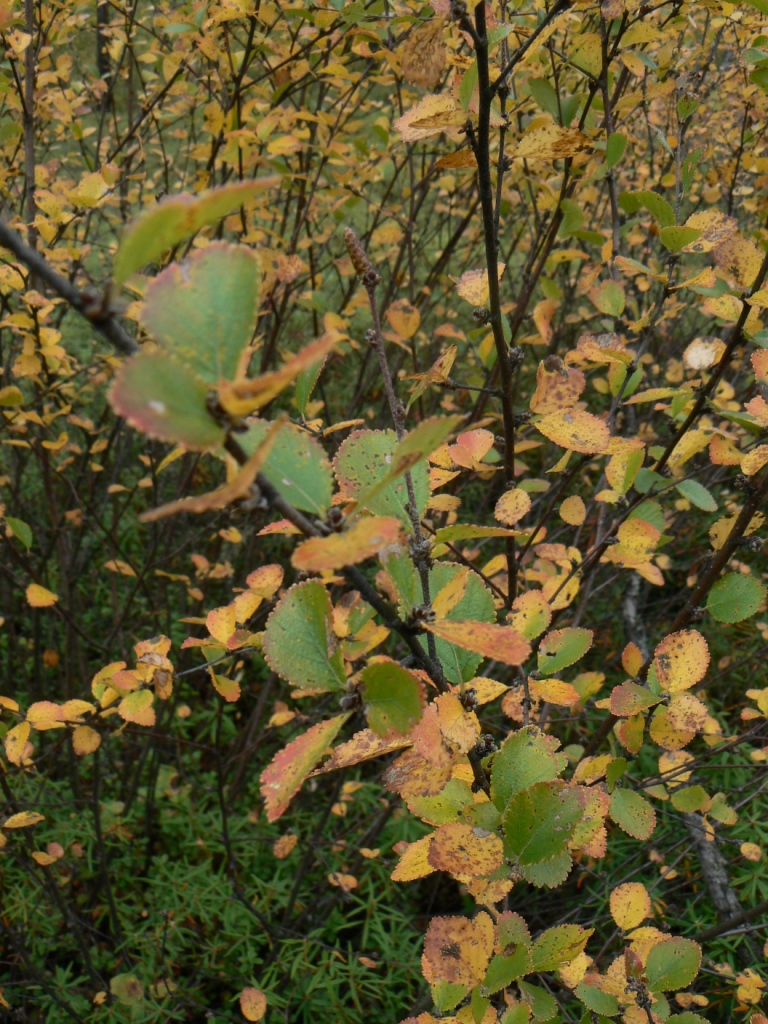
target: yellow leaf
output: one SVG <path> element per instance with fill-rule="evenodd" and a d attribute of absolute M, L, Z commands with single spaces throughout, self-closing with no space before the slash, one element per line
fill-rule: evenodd
<path fill-rule="evenodd" d="M 11 816 L 3 823 L 2 827 L 8 829 L 22 828 L 32 826 L 45 819 L 43 815 L 37 812 L 29 811 L 22 811 Z"/>
<path fill-rule="evenodd" d="M 697 630 L 685 630 L 668 635 L 656 646 L 653 662 L 657 678 L 663 689 L 671 693 L 678 693 L 686 690 L 700 682 L 705 676 L 710 660 L 709 650 L 706 640 Z"/>
<path fill-rule="evenodd" d="M 154 696 L 151 690 L 143 689 L 131 693 L 122 700 L 118 707 L 118 712 L 125 721 L 144 726 L 151 727 L 155 725 Z"/>
<path fill-rule="evenodd" d="M 78 756 L 82 757 L 95 752 L 99 747 L 101 743 L 101 737 L 99 733 L 89 726 L 81 725 L 74 729 L 72 736 L 73 749 Z"/>
<path fill-rule="evenodd" d="M 487 269 L 467 270 L 456 282 L 458 296 L 477 307 L 485 306 L 489 299 L 489 277 Z M 502 278 L 506 265 L 498 262 L 497 269 L 498 280 Z"/>
<path fill-rule="evenodd" d="M 509 664 L 516 665 L 522 664 L 531 654 L 530 644 L 526 641 L 512 628 L 473 620 L 445 620 L 425 624 L 426 629 L 445 640 L 460 647 Z"/>
<path fill-rule="evenodd" d="M 494 511 L 494 515 L 497 520 L 506 526 L 513 526 L 529 512 L 531 507 L 531 499 L 526 491 L 516 488 L 504 493 L 497 502 Z"/>
<path fill-rule="evenodd" d="M 571 157 L 591 147 L 592 143 L 588 137 L 576 129 L 559 127 L 554 125 L 547 125 L 536 129 L 523 136 L 511 154 L 512 158 L 532 160 L 555 160 Z"/>
<path fill-rule="evenodd" d="M 572 496 L 564 500 L 559 511 L 560 516 L 566 523 L 577 526 L 582 524 L 586 517 L 586 507 L 582 499 L 578 496 Z"/>
<path fill-rule="evenodd" d="M 414 142 L 438 134 L 447 129 L 463 127 L 467 120 L 467 115 L 450 94 L 428 95 L 413 107 L 394 122 L 394 128 L 399 131 L 403 142 Z"/>
<path fill-rule="evenodd" d="M 30 606 L 34 608 L 40 608 L 51 607 L 59 600 L 58 595 L 38 584 L 32 583 L 26 589 L 26 597 Z"/>
<path fill-rule="evenodd" d="M 586 454 L 596 454 L 605 450 L 610 440 L 610 432 L 606 423 L 595 416 L 580 409 L 570 409 L 564 411 L 548 414 L 534 424 L 537 430 L 560 447 Z"/>
<path fill-rule="evenodd" d="M 762 850 L 757 844 L 750 842 L 745 842 L 741 844 L 740 849 L 741 854 L 748 860 L 754 862 L 759 862 L 762 858 Z"/>
<path fill-rule="evenodd" d="M 267 1007 L 267 999 L 265 995 L 261 990 L 254 988 L 244 988 L 240 994 L 240 1009 L 246 1019 L 251 1022 L 258 1022 L 264 1017 Z"/>
<path fill-rule="evenodd" d="M 610 894 L 610 912 L 615 922 L 625 931 L 629 931 L 639 926 L 651 913 L 651 902 L 649 894 L 644 885 L 638 882 L 629 882 L 617 886 Z"/>
<path fill-rule="evenodd" d="M 6 756 L 11 764 L 21 765 L 23 753 L 31 731 L 31 727 L 29 722 L 25 721 L 19 723 L 15 726 L 6 734 L 4 743 Z"/>
<path fill-rule="evenodd" d="M 273 855 L 278 859 L 283 859 L 287 858 L 296 846 L 298 842 L 298 835 L 289 833 L 278 838 L 273 845 Z"/>
<path fill-rule="evenodd" d="M 408 844 L 400 855 L 400 860 L 391 875 L 392 880 L 401 882 L 412 881 L 426 876 L 432 873 L 437 869 L 429 862 L 429 855 L 432 838 L 432 833 L 412 843 Z"/>
<path fill-rule="evenodd" d="M 136 577 L 136 573 L 132 567 L 124 561 L 113 559 L 104 563 L 104 568 L 121 575 L 129 577 Z"/>
<path fill-rule="evenodd" d="M 397 300 L 390 305 L 386 312 L 386 317 L 391 327 L 401 338 L 410 339 L 415 334 L 419 327 L 421 318 L 418 309 L 406 300 Z"/>

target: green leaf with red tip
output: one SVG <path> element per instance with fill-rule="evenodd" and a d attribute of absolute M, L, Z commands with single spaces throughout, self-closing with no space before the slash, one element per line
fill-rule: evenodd
<path fill-rule="evenodd" d="M 197 373 L 208 385 L 215 386 L 223 379 L 232 380 L 236 375 L 242 353 L 251 340 L 256 321 L 259 301 L 260 265 L 254 252 L 243 246 L 215 243 L 204 250 L 195 251 L 185 262 L 171 265 L 149 285 L 140 316 L 142 324 L 158 343 Z"/>
<path fill-rule="evenodd" d="M 207 225 L 215 222 L 226 216 L 267 188 L 279 184 L 280 178 L 270 177 L 250 182 L 240 182 L 209 191 L 200 196 L 185 194 L 169 197 L 148 210 L 130 225 L 120 242 L 113 269 L 114 284 L 119 288 L 131 275 L 147 264 L 156 261 L 166 252 Z"/>
<path fill-rule="evenodd" d="M 141 354 L 129 358 L 120 369 L 110 392 L 110 401 L 116 413 L 124 418 L 136 429 L 152 437 L 181 444 L 190 449 L 203 450 L 217 447 L 223 443 L 226 431 L 209 414 L 206 403 L 208 389 L 205 383 L 188 368 L 169 356 L 159 353 Z"/>

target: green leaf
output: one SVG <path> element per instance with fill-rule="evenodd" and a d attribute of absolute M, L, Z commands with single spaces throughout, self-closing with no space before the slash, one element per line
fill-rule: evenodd
<path fill-rule="evenodd" d="M 683 813 L 691 813 L 702 809 L 708 802 L 708 795 L 702 786 L 695 785 L 681 789 L 674 790 L 671 795 L 671 801 L 675 809 Z"/>
<path fill-rule="evenodd" d="M 525 1003 L 516 1003 L 506 1009 L 501 1019 L 501 1024 L 529 1024 L 531 1014 L 530 1007 Z"/>
<path fill-rule="evenodd" d="M 276 440 L 262 471 L 268 480 L 288 502 L 298 509 L 324 518 L 331 504 L 333 481 L 330 464 L 323 448 L 310 434 L 293 425 L 287 424 L 281 431 Z M 237 437 L 247 454 L 252 454 L 264 440 L 271 426 L 267 420 L 250 420 L 247 432 Z"/>
<path fill-rule="evenodd" d="M 609 1017 L 615 1015 L 619 1012 L 619 1005 L 616 997 L 597 988 L 581 982 L 573 992 L 577 997 L 589 1010 Z"/>
<path fill-rule="evenodd" d="M 567 850 L 554 857 L 536 864 L 521 865 L 521 869 L 524 879 L 530 884 L 538 888 L 546 887 L 551 889 L 556 888 L 563 884 L 572 869 L 573 863 L 571 856 Z"/>
<path fill-rule="evenodd" d="M 412 522 L 404 507 L 409 502 L 405 478 L 401 475 L 390 481 L 370 495 L 374 488 L 389 477 L 398 443 L 396 434 L 393 430 L 379 431 L 360 430 L 352 433 L 342 444 L 334 462 L 334 468 L 339 485 L 344 493 L 355 500 L 360 500 L 365 508 L 377 515 L 395 516 L 401 520 L 407 531 L 412 532 Z M 411 468 L 411 474 L 419 517 L 423 516 L 430 494 L 428 471 L 423 461 Z"/>
<path fill-rule="evenodd" d="M 609 815 L 627 834 L 641 840 L 649 839 L 655 828 L 656 816 L 652 806 L 639 794 L 632 790 L 624 788 L 615 789 L 611 795 L 609 810 Z"/>
<path fill-rule="evenodd" d="M 8 526 L 15 537 L 23 544 L 27 551 L 31 549 L 33 538 L 33 534 L 31 529 L 28 524 L 21 520 L 10 516 L 6 516 L 5 521 Z"/>
<path fill-rule="evenodd" d="M 758 86 L 764 93 L 768 94 L 768 68 L 764 67 L 759 67 L 753 69 L 749 76 L 749 81 Z M 755 6 L 757 5 L 754 0 L 745 0 Z M 764 5 L 768 10 L 768 1 Z"/>
<path fill-rule="evenodd" d="M 568 924 L 556 926 L 546 930 L 536 940 L 531 950 L 534 971 L 553 971 L 573 961 L 584 949 L 586 944 L 595 929 L 585 929 L 577 925 Z"/>
<path fill-rule="evenodd" d="M 531 725 L 518 730 L 510 735 L 493 758 L 491 770 L 491 799 L 498 809 L 503 811 L 512 796 L 537 783 L 554 781 L 567 766 L 567 758 L 564 754 L 555 752 L 559 742 Z"/>
<path fill-rule="evenodd" d="M 474 93 L 478 83 L 478 65 L 476 59 L 469 68 L 463 74 L 459 88 L 459 101 L 464 110 L 468 111 Z"/>
<path fill-rule="evenodd" d="M 625 193 L 619 197 L 619 204 L 626 213 L 631 214 L 635 213 L 641 208 L 647 209 L 657 221 L 662 228 L 675 226 L 675 217 L 673 208 L 663 197 L 654 191 L 645 190 Z"/>
<path fill-rule="evenodd" d="M 142 1002 L 144 998 L 144 989 L 142 984 L 134 975 L 128 974 L 122 974 L 111 977 L 110 981 L 110 991 L 120 1004 L 132 1007 L 136 1006 Z"/>
<path fill-rule="evenodd" d="M 586 216 L 578 203 L 570 199 L 563 199 L 560 204 L 563 215 L 560 226 L 558 230 L 558 236 L 566 238 L 581 230 L 586 220 Z"/>
<path fill-rule="evenodd" d="M 271 177 L 251 182 L 241 182 L 210 191 L 199 196 L 185 194 L 168 197 L 146 212 L 130 225 L 120 242 L 113 269 L 114 285 L 119 288 L 134 273 L 148 263 L 156 261 L 166 252 L 208 224 L 218 221 L 265 189 L 279 184 L 280 178 Z"/>
<path fill-rule="evenodd" d="M 369 727 L 378 735 L 384 737 L 393 733 L 404 735 L 421 719 L 425 700 L 424 684 L 418 678 L 389 658 L 367 664 L 361 675 L 360 682 Z"/>
<path fill-rule="evenodd" d="M 606 780 L 609 792 L 613 792 L 616 783 L 625 773 L 628 767 L 628 763 L 626 759 L 622 757 L 618 757 L 613 759 L 606 769 Z"/>
<path fill-rule="evenodd" d="M 707 609 L 717 621 L 725 623 L 736 623 L 748 618 L 755 614 L 766 599 L 766 587 L 753 576 L 733 572 L 728 574 L 717 580 L 710 591 L 707 601 Z"/>
<path fill-rule="evenodd" d="M 677 1022 L 677 1024 L 709 1024 L 709 1021 L 701 1015 L 688 1011 L 682 1012 L 684 1013 L 673 1015 L 668 1018 L 668 1022 Z"/>
<path fill-rule="evenodd" d="M 557 1015 L 558 1005 L 553 996 L 543 988 L 521 980 L 518 984 L 521 994 L 530 1007 L 534 1018 L 539 1021 L 549 1021 Z"/>
<path fill-rule="evenodd" d="M 574 827 L 582 815 L 582 809 L 576 794 L 561 783 L 541 782 L 511 797 L 502 819 L 504 834 L 505 856 L 516 859 L 521 865 L 537 864 L 555 857 L 564 852 Z"/>
<path fill-rule="evenodd" d="M 322 758 L 344 724 L 350 716 L 346 713 L 318 723 L 292 741 L 276 754 L 261 776 L 260 791 L 265 803 L 267 819 L 270 823 L 281 817 L 309 774 Z"/>
<path fill-rule="evenodd" d="M 622 286 L 618 281 L 606 280 L 598 287 L 590 291 L 590 298 L 598 309 L 607 316 L 618 317 L 624 312 L 625 304 L 625 294 Z"/>
<path fill-rule="evenodd" d="M 291 587 L 279 602 L 267 620 L 263 643 L 264 655 L 269 666 L 279 675 L 298 687 L 330 691 L 344 688 L 346 682 L 341 651 L 332 630 L 331 617 L 332 611 L 330 598 L 324 586 L 318 580 L 310 580 Z"/>
<path fill-rule="evenodd" d="M 525 945 L 520 944 L 511 955 L 495 955 L 489 964 L 483 984 L 490 994 L 494 994 L 524 975 L 533 971 L 533 967 L 530 949 Z"/>
<path fill-rule="evenodd" d="M 615 132 L 609 135 L 606 146 L 606 162 L 608 169 L 612 169 L 619 161 L 623 155 L 625 151 L 627 143 L 627 137 L 623 133 Z"/>
<path fill-rule="evenodd" d="M 475 808 L 479 807 L 495 809 L 490 804 L 474 805 L 474 798 L 469 784 L 462 779 L 451 779 L 438 794 L 432 796 L 410 797 L 408 806 L 412 813 L 428 824 L 437 825 L 456 821 L 460 814 L 465 808 L 469 809 L 470 824 L 488 828 L 475 820 Z M 491 823 L 494 828 L 498 821 Z"/>
<path fill-rule="evenodd" d="M 697 109 L 699 105 L 699 101 L 689 96 L 684 96 L 677 102 L 677 108 L 678 120 L 681 122 L 688 120 Z"/>
<path fill-rule="evenodd" d="M 467 993 L 467 986 L 441 981 L 431 986 L 431 993 L 433 1002 L 436 1009 L 441 1013 L 447 1013 L 454 1009 L 464 998 Z"/>
<path fill-rule="evenodd" d="M 469 571 L 466 589 L 461 599 L 445 618 L 449 620 L 471 620 L 487 623 L 495 622 L 495 610 L 492 593 L 477 574 Z M 441 638 L 435 637 L 436 651 L 448 681 L 455 684 L 472 680 L 483 656 L 464 649 Z M 437 595 L 464 567 L 448 562 L 436 562 L 429 573 L 431 595 Z M 414 567 L 413 592 L 414 596 L 421 593 L 421 587 Z M 426 651 L 428 646 L 426 637 L 421 637 L 421 642 Z M 411 605 L 421 603 L 420 595 Z"/>
<path fill-rule="evenodd" d="M 701 236 L 702 232 L 694 228 L 670 226 L 661 228 L 659 234 L 660 240 L 665 247 L 673 252 L 680 252 L 688 245 L 698 240 Z"/>
<path fill-rule="evenodd" d="M 236 375 L 242 353 L 251 340 L 257 317 L 260 285 L 260 265 L 255 253 L 244 246 L 215 243 L 203 250 L 197 251 L 183 263 L 171 265 L 150 283 L 140 314 L 141 323 L 152 337 L 169 352 L 191 368 L 209 385 L 216 386 L 221 379 L 232 380 Z"/>
<path fill-rule="evenodd" d="M 206 404 L 208 389 L 205 383 L 189 369 L 163 353 L 146 354 L 142 353 L 127 360 L 118 373 L 108 397 L 116 413 L 124 418 L 135 428 L 153 437 L 182 444 L 190 449 L 203 450 L 217 447 L 224 442 L 225 432 L 209 413 Z"/>
<path fill-rule="evenodd" d="M 307 367 L 299 373 L 296 379 L 295 390 L 295 401 L 300 416 L 304 417 L 308 403 L 327 359 L 327 355 L 326 357 Z"/>
<path fill-rule="evenodd" d="M 718 506 L 716 501 L 710 492 L 702 485 L 696 481 L 692 480 L 685 480 L 677 484 L 676 488 L 679 493 L 696 507 L 704 511 L 711 512 L 717 511 Z"/>
<path fill-rule="evenodd" d="M 539 107 L 545 112 L 550 114 L 556 123 L 559 123 L 560 115 L 560 110 L 557 95 L 554 88 L 548 79 L 540 78 L 530 78 L 527 83 L 527 87 L 531 95 Z"/>
<path fill-rule="evenodd" d="M 579 661 L 590 648 L 592 644 L 593 632 L 587 629 L 576 627 L 568 627 L 563 629 L 550 632 L 543 639 L 538 654 L 538 671 L 545 676 L 550 676 Z"/>
<path fill-rule="evenodd" d="M 689 986 L 697 976 L 701 962 L 701 948 L 695 941 L 681 937 L 674 937 L 665 940 L 652 947 L 647 956 L 645 972 L 650 990 L 656 992 L 675 991 Z"/>
<path fill-rule="evenodd" d="M 486 996 L 482 995 L 479 986 L 475 986 L 471 993 L 470 1002 L 470 1007 L 474 1024 L 481 1024 L 486 1011 L 490 1005 L 490 1000 Z"/>

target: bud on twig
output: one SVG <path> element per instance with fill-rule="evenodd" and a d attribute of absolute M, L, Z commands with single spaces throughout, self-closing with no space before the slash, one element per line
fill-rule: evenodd
<path fill-rule="evenodd" d="M 366 287 L 374 287 L 380 282 L 381 278 L 373 264 L 367 255 L 359 239 L 352 228 L 345 228 L 343 235 L 347 250 L 356 273 L 362 280 Z"/>

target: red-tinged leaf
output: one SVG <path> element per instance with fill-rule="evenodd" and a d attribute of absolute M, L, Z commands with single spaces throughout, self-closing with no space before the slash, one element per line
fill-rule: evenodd
<path fill-rule="evenodd" d="M 99 747 L 101 743 L 101 735 L 94 729 L 85 725 L 81 725 L 74 729 L 72 736 L 72 740 L 73 748 L 78 757 L 82 757 L 86 756 L 96 751 Z"/>
<path fill-rule="evenodd" d="M 613 689 L 610 698 L 610 707 L 611 713 L 618 717 L 629 717 L 646 711 L 660 702 L 661 697 L 652 693 L 646 688 L 628 681 Z"/>
<path fill-rule="evenodd" d="M 213 419 L 206 406 L 208 387 L 192 370 L 164 353 L 141 353 L 128 359 L 119 371 L 108 396 L 115 412 L 142 433 L 162 440 L 179 443 L 192 450 L 204 450 L 214 448 L 222 444 L 225 436 L 224 428 Z"/>
<path fill-rule="evenodd" d="M 268 822 L 274 822 L 283 814 L 307 777 L 323 756 L 350 715 L 343 714 L 323 722 L 318 723 L 299 736 L 277 753 L 270 764 L 261 775 L 260 790 L 265 803 Z"/>
<path fill-rule="evenodd" d="M 511 627 L 471 620 L 450 621 L 446 619 L 425 624 L 425 628 L 435 635 L 462 648 L 511 665 L 520 665 L 531 655 L 531 645 L 525 640 Z"/>
<path fill-rule="evenodd" d="M 312 537 L 296 548 L 291 559 L 295 568 L 307 572 L 322 572 L 356 564 L 376 555 L 380 550 L 397 541 L 401 528 L 401 523 L 397 518 L 377 516 L 359 519 L 348 529 L 340 533 L 333 533 L 325 537 Z"/>
<path fill-rule="evenodd" d="M 144 726 L 151 727 L 155 725 L 154 694 L 149 689 L 143 689 L 131 693 L 122 700 L 118 706 L 118 713 L 125 721 Z"/>

